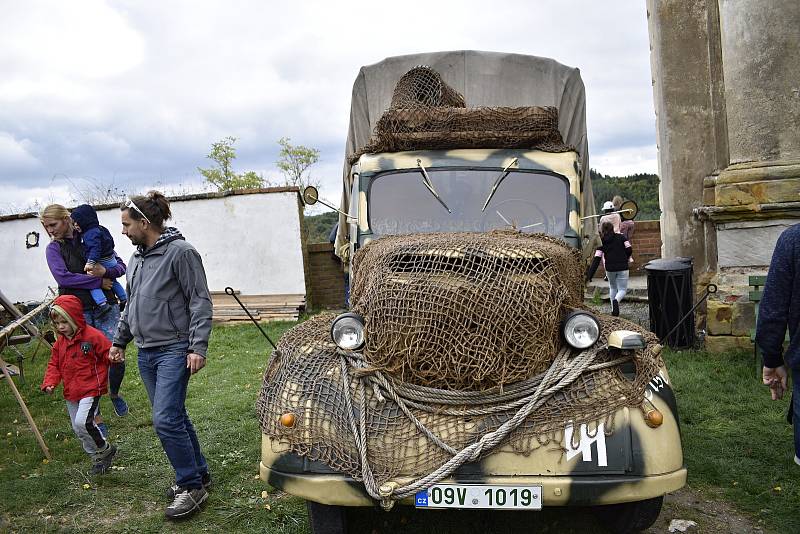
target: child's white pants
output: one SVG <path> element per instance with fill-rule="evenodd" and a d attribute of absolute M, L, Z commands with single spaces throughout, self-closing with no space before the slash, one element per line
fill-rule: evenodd
<path fill-rule="evenodd" d="M 95 417 L 99 411 L 100 396 L 95 397 L 86 397 L 77 402 L 66 400 L 66 404 L 74 432 L 79 439 L 85 451 L 90 455 L 94 455 L 106 449 L 109 446 L 99 429 L 95 423 Z"/>
<path fill-rule="evenodd" d="M 625 270 L 623 271 L 607 271 L 606 273 L 608 278 L 609 288 L 609 296 L 610 300 L 617 300 L 617 302 L 621 302 L 626 294 L 629 276 L 629 270 Z"/>

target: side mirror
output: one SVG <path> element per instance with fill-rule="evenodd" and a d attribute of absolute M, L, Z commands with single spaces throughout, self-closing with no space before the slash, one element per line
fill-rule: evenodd
<path fill-rule="evenodd" d="M 345 216 L 348 222 L 353 221 L 353 222 L 358 221 L 346 213 L 335 207 L 335 206 L 323 199 L 320 199 L 317 188 L 313 186 L 308 186 L 303 190 L 302 199 L 305 205 L 313 205 L 319 202 L 325 206 Z"/>
<path fill-rule="evenodd" d="M 308 186 L 303 190 L 302 197 L 303 201 L 305 205 L 312 205 L 316 204 L 319 199 L 319 196 L 317 188 L 313 186 Z"/>

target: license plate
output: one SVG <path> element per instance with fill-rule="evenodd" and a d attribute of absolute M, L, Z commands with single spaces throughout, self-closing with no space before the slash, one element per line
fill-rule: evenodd
<path fill-rule="evenodd" d="M 420 508 L 461 508 L 484 509 L 517 509 L 538 510 L 542 509 L 542 486 L 511 486 L 489 485 L 462 485 L 440 484 L 418 492 L 415 497 L 415 507 Z"/>

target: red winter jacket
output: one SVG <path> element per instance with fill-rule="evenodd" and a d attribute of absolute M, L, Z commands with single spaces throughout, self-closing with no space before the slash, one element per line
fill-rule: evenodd
<path fill-rule="evenodd" d="M 111 344 L 101 331 L 87 325 L 84 319 L 82 302 L 74 295 L 62 295 L 55 299 L 51 311 L 63 315 L 65 312 L 76 326 L 76 331 L 71 339 L 60 335 L 53 347 L 51 356 L 41 388 L 43 390 L 50 386 L 56 387 L 62 380 L 64 384 L 63 398 L 76 402 L 83 398 L 104 395 L 107 391 L 107 383 L 109 363 L 108 356 Z"/>

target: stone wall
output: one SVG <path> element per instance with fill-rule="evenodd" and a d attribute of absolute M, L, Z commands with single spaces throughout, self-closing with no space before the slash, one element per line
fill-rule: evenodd
<path fill-rule="evenodd" d="M 647 0 L 655 106 L 657 117 L 662 228 L 665 256 L 694 256 L 697 297 L 709 282 L 720 288 L 697 313 L 700 328 L 707 329 L 706 346 L 712 352 L 737 349 L 751 350 L 750 331 L 755 325 L 754 304 L 748 301 L 748 276 L 766 273 L 776 239 L 782 230 L 800 219 L 800 88 L 800 3 L 795 0 Z"/>
<path fill-rule="evenodd" d="M 749 301 L 747 295 L 729 294 L 718 300 L 709 300 L 707 306 L 706 331 L 706 349 L 711 352 L 723 352 L 733 350 L 753 351 L 753 346 L 750 339 L 750 333 L 755 325 L 755 303 Z"/>
<path fill-rule="evenodd" d="M 333 245 L 329 243 L 312 243 L 307 245 L 307 252 L 310 277 L 310 307 L 314 309 L 344 309 L 344 276 L 340 261 L 333 255 Z"/>

